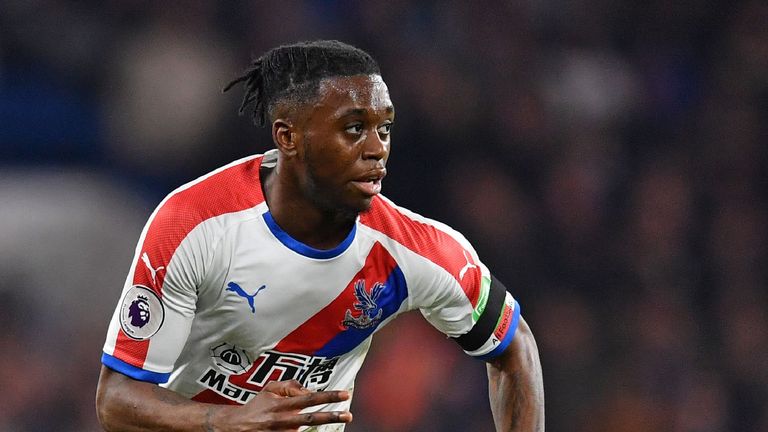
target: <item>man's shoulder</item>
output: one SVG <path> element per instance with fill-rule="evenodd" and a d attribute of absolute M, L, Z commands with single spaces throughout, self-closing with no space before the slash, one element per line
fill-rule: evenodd
<path fill-rule="evenodd" d="M 388 244 L 397 247 L 402 247 L 423 258 L 437 265 L 461 282 L 462 268 L 467 265 L 470 256 L 477 258 L 472 246 L 462 234 L 445 224 L 423 216 L 405 208 L 397 206 L 391 201 L 379 195 L 375 198 L 369 211 L 361 215 L 360 223 L 366 227 L 373 230 L 389 239 Z"/>
<path fill-rule="evenodd" d="M 227 164 L 181 186 L 169 194 L 158 206 L 158 210 L 166 215 L 189 216 L 206 219 L 220 215 L 250 208 L 264 202 L 259 176 L 259 169 L 264 155 L 252 155 Z"/>
<path fill-rule="evenodd" d="M 158 234 L 164 237 L 183 238 L 200 224 L 223 215 L 234 214 L 254 208 L 265 201 L 263 195 L 259 179 L 259 169 L 264 155 L 253 155 L 235 161 L 212 171 L 174 190 L 160 203 L 150 218 L 150 233 Z"/>
<path fill-rule="evenodd" d="M 377 195 L 373 201 L 370 209 L 361 215 L 360 220 L 361 224 L 382 233 L 398 242 L 416 249 L 430 248 L 433 243 L 444 243 L 447 239 L 451 242 L 465 243 L 466 239 L 458 232 L 446 224 L 422 215 L 403 207 L 397 205 L 392 201 L 381 195 Z"/>
<path fill-rule="evenodd" d="M 361 213 L 360 218 L 361 223 L 370 227 L 375 228 L 394 223 L 407 223 L 422 221 L 436 222 L 404 207 L 398 205 L 388 198 L 380 194 L 375 196 L 369 209 L 365 212 Z"/>

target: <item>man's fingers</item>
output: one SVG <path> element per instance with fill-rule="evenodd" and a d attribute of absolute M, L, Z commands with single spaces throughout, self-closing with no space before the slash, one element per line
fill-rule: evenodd
<path fill-rule="evenodd" d="M 349 399 L 350 395 L 348 391 L 326 391 L 314 392 L 305 388 L 296 380 L 288 381 L 274 381 L 267 384 L 261 393 L 271 393 L 285 398 L 276 403 L 280 410 L 289 410 L 293 409 L 298 410 L 317 405 L 341 402 Z"/>
<path fill-rule="evenodd" d="M 323 391 L 306 394 L 303 394 L 285 399 L 278 402 L 281 409 L 289 410 L 293 409 L 298 410 L 317 405 L 341 402 L 349 399 L 350 395 L 348 391 Z"/>
<path fill-rule="evenodd" d="M 301 426 L 308 426 L 321 425 L 333 423 L 348 423 L 352 421 L 352 414 L 347 411 L 333 411 L 329 412 L 325 412 L 301 413 L 293 415 L 286 415 L 274 420 L 270 426 L 281 429 L 288 429 L 297 428 Z"/>
<path fill-rule="evenodd" d="M 310 390 L 305 388 L 296 380 L 291 380 L 287 381 L 274 381 L 270 382 L 264 387 L 263 392 L 269 392 L 277 395 L 286 397 L 299 396 L 307 394 L 312 394 Z"/>

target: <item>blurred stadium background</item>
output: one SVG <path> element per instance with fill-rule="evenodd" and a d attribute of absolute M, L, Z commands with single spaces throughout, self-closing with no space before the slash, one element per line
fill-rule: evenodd
<path fill-rule="evenodd" d="M 102 341 L 144 221 L 164 195 L 177 186 L 235 158 L 270 148 L 269 135 L 236 115 L 240 94 L 220 94 L 221 87 L 245 67 L 250 57 L 283 42 L 334 37 L 365 48 L 379 60 L 398 112 L 386 194 L 402 205 L 455 226 L 472 240 L 481 256 L 520 301 L 539 342 L 545 376 L 548 432 L 672 432 L 768 431 L 768 291 L 766 287 L 766 196 L 768 157 L 768 4 L 763 1 L 474 1 L 343 0 L 190 2 L 11 0 L 0 4 L 0 431 L 98 431 L 93 404 Z M 483 364 L 468 359 L 417 315 L 406 316 L 379 334 L 357 384 L 352 431 L 492 431 Z"/>

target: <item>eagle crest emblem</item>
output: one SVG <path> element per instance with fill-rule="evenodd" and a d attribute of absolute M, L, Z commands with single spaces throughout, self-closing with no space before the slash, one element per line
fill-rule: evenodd
<path fill-rule="evenodd" d="M 355 317 L 350 309 L 346 310 L 345 317 L 342 324 L 347 328 L 352 327 L 358 329 L 366 329 L 378 324 L 383 314 L 382 308 L 378 306 L 377 302 L 386 286 L 384 283 L 376 282 L 371 289 L 370 294 L 366 289 L 365 284 L 365 280 L 362 279 L 355 282 L 354 289 L 354 294 L 357 302 L 353 304 L 354 309 L 361 313 Z"/>

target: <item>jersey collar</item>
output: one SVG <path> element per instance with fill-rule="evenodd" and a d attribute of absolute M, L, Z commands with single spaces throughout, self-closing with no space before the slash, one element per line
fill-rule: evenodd
<path fill-rule="evenodd" d="M 267 226 L 274 236 L 284 245 L 295 252 L 307 257 L 317 259 L 327 259 L 334 258 L 340 255 L 349 248 L 355 238 L 357 223 L 353 224 L 352 228 L 346 238 L 338 245 L 331 249 L 317 249 L 307 245 L 293 238 L 278 225 L 269 210 L 262 215 Z"/>

